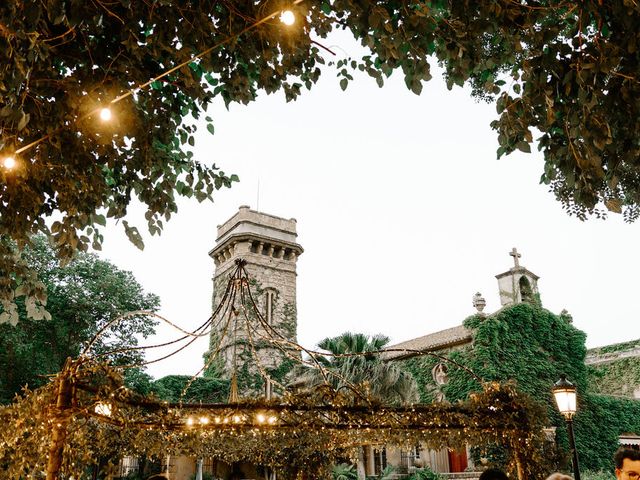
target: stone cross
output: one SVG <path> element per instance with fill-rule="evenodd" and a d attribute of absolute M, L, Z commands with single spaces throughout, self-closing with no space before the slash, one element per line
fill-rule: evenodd
<path fill-rule="evenodd" d="M 520 266 L 519 263 L 519 258 L 521 258 L 521 254 L 519 253 L 518 252 L 516 248 L 514 247 L 510 253 L 508 254 L 514 258 L 515 268 L 516 266 L 516 268 Z"/>

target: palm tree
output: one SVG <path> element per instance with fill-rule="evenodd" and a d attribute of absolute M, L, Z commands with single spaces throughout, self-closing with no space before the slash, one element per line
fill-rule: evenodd
<path fill-rule="evenodd" d="M 329 371 L 328 379 L 333 389 L 350 388 L 356 387 L 359 392 L 365 391 L 371 397 L 386 403 L 397 404 L 405 404 L 417 401 L 419 397 L 416 381 L 411 374 L 401 369 L 398 364 L 383 361 L 378 353 L 389 343 L 389 337 L 380 334 L 372 336 L 359 333 L 346 332 L 338 336 L 327 338 L 318 343 L 318 347 L 332 354 L 315 359 Z M 321 383 L 325 380 L 319 372 L 311 375 L 313 385 Z"/>
<path fill-rule="evenodd" d="M 339 463 L 341 464 L 334 465 L 331 472 L 333 480 L 357 480 L 357 474 L 355 470 L 353 465 L 346 463 Z"/>
<path fill-rule="evenodd" d="M 410 373 L 402 370 L 398 364 L 384 361 L 380 358 L 379 352 L 389 343 L 389 338 L 380 334 L 372 336 L 356 333 L 346 332 L 338 336 L 324 339 L 317 346 L 331 354 L 326 356 L 317 356 L 316 360 L 328 371 L 328 381 L 334 389 L 349 388 L 385 403 L 396 404 L 405 404 L 415 402 L 419 399 L 417 383 Z M 365 479 L 364 448 L 360 446 L 358 450 L 357 473 L 357 479 Z M 317 385 L 325 382 L 325 377 L 316 369 L 309 377 L 311 385 Z"/>

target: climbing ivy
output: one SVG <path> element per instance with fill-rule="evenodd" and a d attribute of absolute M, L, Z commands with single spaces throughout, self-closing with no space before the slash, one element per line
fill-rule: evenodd
<path fill-rule="evenodd" d="M 473 343 L 439 353 L 469 368 L 485 381 L 513 379 L 520 390 L 527 393 L 546 407 L 549 426 L 556 426 L 558 443 L 565 451 L 566 460 L 567 441 L 565 423 L 555 407 L 551 392 L 552 386 L 563 372 L 577 386 L 579 394 L 579 412 L 575 419 L 576 442 L 581 456 L 581 463 L 586 469 L 607 470 L 612 469 L 611 456 L 618 443 L 618 435 L 625 432 L 640 432 L 640 402 L 597 395 L 588 381 L 593 377 L 585 364 L 585 333 L 574 327 L 565 316 L 556 315 L 537 305 L 521 303 L 503 309 L 490 316 L 475 315 L 466 319 L 463 326 L 473 331 Z M 437 388 L 430 372 L 440 360 L 429 356 L 416 356 L 403 361 L 404 367 L 413 373 L 418 382 L 422 401 L 432 401 L 439 387 L 448 401 L 464 400 L 469 394 L 480 390 L 480 383 L 466 371 L 451 364 L 448 368 L 448 382 Z M 560 468 L 563 459 L 559 458 L 553 468 Z"/>
<path fill-rule="evenodd" d="M 214 403 L 227 401 L 229 394 L 229 381 L 220 379 L 198 377 L 192 380 L 192 376 L 182 375 L 169 375 L 156 380 L 151 386 L 151 391 L 159 398 L 168 402 L 201 403 Z M 182 395 L 190 381 L 191 382 L 184 395 Z"/>
<path fill-rule="evenodd" d="M 251 337 L 241 333 L 231 343 L 227 337 L 226 341 L 230 345 L 234 344 L 236 363 L 235 370 L 239 391 L 242 396 L 261 395 L 264 391 L 265 381 L 265 373 L 272 381 L 274 392 L 278 394 L 278 385 L 286 384 L 286 377 L 293 368 L 297 352 L 291 351 L 291 358 L 285 355 L 282 350 L 283 346 L 266 339 Z M 275 319 L 272 328 L 285 338 L 295 341 L 297 322 L 295 304 L 282 301 L 278 290 L 273 289 L 272 304 Z M 209 358 L 223 339 L 215 331 L 211 336 L 209 351 L 205 355 L 206 367 L 204 376 L 214 378 L 230 378 L 232 373 L 222 358 L 223 352 L 219 352 L 216 358 Z M 245 324 L 259 325 L 258 313 L 247 297 L 242 308 L 237 307 L 242 313 L 236 319 L 237 327 L 229 326 L 229 331 L 246 332 Z M 265 315 L 265 307 L 263 303 L 267 289 L 256 278 L 251 278 L 249 282 L 252 296 L 261 315 Z M 226 278 L 219 277 L 216 282 L 216 291 L 224 291 Z M 218 306 L 214 304 L 214 309 Z"/>
<path fill-rule="evenodd" d="M 621 358 L 611 362 L 597 364 L 588 366 L 589 384 L 594 393 L 625 396 L 632 397 L 634 393 L 634 389 L 640 387 L 640 358 L 636 357 L 629 358 Z"/>
<path fill-rule="evenodd" d="M 613 353 L 640 348 L 640 339 L 609 345 L 597 348 L 590 350 L 590 353 L 601 354 Z"/>

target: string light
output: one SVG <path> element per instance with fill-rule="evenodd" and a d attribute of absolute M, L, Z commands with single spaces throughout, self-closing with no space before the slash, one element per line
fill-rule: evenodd
<path fill-rule="evenodd" d="M 95 413 L 99 415 L 110 417 L 112 413 L 112 408 L 110 404 L 101 402 L 96 405 L 94 409 Z"/>
<path fill-rule="evenodd" d="M 197 60 L 202 58 L 221 46 L 230 42 L 235 39 L 240 37 L 251 30 L 275 18 L 278 14 L 277 10 L 232 35 L 229 35 L 223 40 L 193 56 L 145 82 L 112 99 L 110 103 L 114 104 L 122 100 L 131 96 L 184 67 Z M 60 131 L 62 126 L 53 132 L 45 135 L 17 149 L 15 153 L 21 153 L 30 149 L 47 140 Z M 286 10 L 281 12 L 280 19 L 284 24 L 290 26 L 295 22 L 295 16 L 291 10 Z M 105 107 L 99 110 L 100 118 L 104 121 L 110 121 L 112 117 L 111 110 Z M 294 0 L 292 5 L 297 5 L 304 0 Z M 97 112 L 93 111 L 85 116 L 91 116 Z"/>
<path fill-rule="evenodd" d="M 200 423 L 204 425 L 205 425 L 209 423 L 209 418 L 204 416 L 200 418 Z"/>
<path fill-rule="evenodd" d="M 112 118 L 112 112 L 110 108 L 106 107 L 100 109 L 99 115 L 101 120 L 107 122 L 111 120 Z"/>
<path fill-rule="evenodd" d="M 282 23 L 288 26 L 294 25 L 295 21 L 295 17 L 294 13 L 290 10 L 283 10 L 279 18 Z"/>
<path fill-rule="evenodd" d="M 16 165 L 16 161 L 14 157 L 12 156 L 8 156 L 3 159 L 3 166 L 8 170 L 9 170 L 13 169 Z"/>

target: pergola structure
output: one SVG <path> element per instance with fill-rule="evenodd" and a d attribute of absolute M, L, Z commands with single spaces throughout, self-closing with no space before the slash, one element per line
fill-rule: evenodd
<path fill-rule="evenodd" d="M 403 405 L 386 405 L 369 397 L 357 384 L 336 392 L 328 383 L 296 392 L 284 391 L 276 398 L 232 398 L 228 403 L 204 404 L 168 403 L 137 394 L 123 385 L 122 368 L 110 366 L 103 359 L 84 355 L 75 360 L 69 359 L 63 369 L 47 386 L 27 394 L 16 403 L 0 410 L 0 423 L 14 426 L 0 436 L 0 470 L 8 480 L 37 477 L 37 472 L 46 472 L 46 480 L 80 478 L 85 468 L 100 458 L 118 459 L 126 455 L 164 456 L 177 454 L 216 458 L 227 462 L 243 461 L 276 469 L 282 479 L 319 478 L 338 459 L 352 456 L 357 447 L 368 444 L 422 445 L 429 448 L 476 446 L 498 444 L 506 447 L 511 456 L 511 465 L 519 480 L 533 478 L 538 469 L 543 438 L 543 415 L 538 407 L 509 384 L 484 383 L 482 390 L 464 402 Z M 241 260 L 230 280 L 224 299 L 207 323 L 181 338 L 188 342 L 207 333 L 215 322 L 221 331 L 233 331 L 237 326 L 229 322 L 254 322 L 252 337 L 261 342 L 268 341 L 309 368 L 324 368 L 323 375 L 335 374 L 314 359 L 322 352 L 314 352 L 287 341 L 269 329 L 252 299 L 247 275 Z M 254 307 L 253 315 L 238 315 L 248 304 Z M 265 369 L 258 366 L 266 381 L 272 381 Z M 309 359 L 303 360 L 299 352 L 308 352 Z"/>

